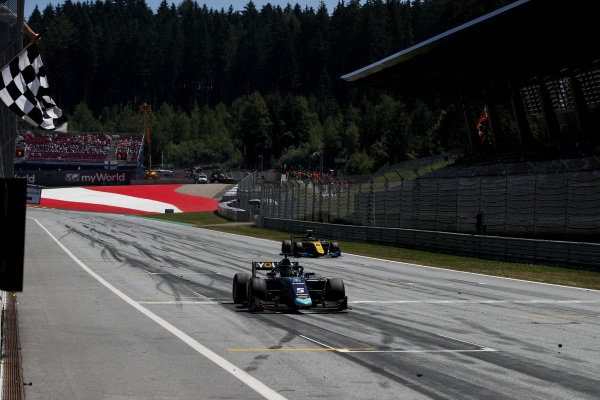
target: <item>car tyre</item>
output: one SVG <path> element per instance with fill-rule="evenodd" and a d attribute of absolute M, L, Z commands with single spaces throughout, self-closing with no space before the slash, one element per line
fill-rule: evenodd
<path fill-rule="evenodd" d="M 293 253 L 295 257 L 297 257 L 301 256 L 304 251 L 304 247 L 302 242 L 294 242 L 293 245 Z"/>
<path fill-rule="evenodd" d="M 289 240 L 284 240 L 282 243 L 282 253 L 284 254 L 288 254 L 292 253 L 292 242 Z"/>
<path fill-rule="evenodd" d="M 232 295 L 234 304 L 241 304 L 247 301 L 246 293 L 246 289 L 247 283 L 250 278 L 249 274 L 243 273 L 235 273 L 233 280 Z"/>
<path fill-rule="evenodd" d="M 267 292 L 266 281 L 262 279 L 253 277 L 248 280 L 247 285 L 248 311 L 253 312 L 262 311 L 263 309 L 261 302 L 262 300 L 266 300 L 267 296 Z"/>
<path fill-rule="evenodd" d="M 338 301 L 345 298 L 345 288 L 344 284 L 342 280 L 338 278 L 332 278 L 327 280 L 325 294 L 325 299 L 329 301 Z"/>
<path fill-rule="evenodd" d="M 330 242 L 329 245 L 329 253 L 336 253 L 340 251 L 338 242 Z M 341 251 L 339 254 L 334 255 L 334 257 L 341 255 Z"/>

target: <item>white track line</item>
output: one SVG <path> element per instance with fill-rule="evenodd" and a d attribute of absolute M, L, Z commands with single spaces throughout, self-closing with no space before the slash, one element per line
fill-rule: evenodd
<path fill-rule="evenodd" d="M 200 300 L 196 301 L 138 301 L 137 304 L 143 304 L 164 305 L 215 305 L 222 304 L 222 303 L 214 301 L 205 301 Z"/>
<path fill-rule="evenodd" d="M 442 335 L 436 334 L 438 336 L 449 339 L 479 348 L 475 349 L 413 349 L 393 350 L 389 349 L 383 350 L 355 350 L 344 348 L 337 348 L 328 345 L 315 339 L 310 338 L 304 335 L 298 335 L 302 338 L 326 348 L 342 353 L 454 353 L 477 352 L 496 352 L 499 350 L 479 345 L 466 341 Z"/>
<path fill-rule="evenodd" d="M 596 300 L 563 300 L 541 299 L 533 299 L 531 300 L 357 300 L 347 302 L 350 304 L 416 304 L 414 303 L 423 304 L 589 304 L 600 303 L 600 299 Z"/>
<path fill-rule="evenodd" d="M 241 369 L 215 353 L 182 331 L 138 303 L 126 295 L 96 273 L 80 260 L 72 253 L 43 225 L 37 219 L 33 219 L 57 244 L 70 257 L 84 270 L 90 274 L 90 275 L 124 301 L 149 318 L 167 330 L 196 351 L 235 377 L 265 398 L 270 399 L 280 400 L 287 399 L 278 393 Z"/>
<path fill-rule="evenodd" d="M 406 350 L 359 350 L 341 349 L 336 351 L 347 353 L 459 353 L 482 352 L 497 352 L 497 350 L 490 348 L 484 347 L 479 349 L 460 349 L 452 350 L 448 349 L 426 350 L 421 350 L 417 349 L 413 350 L 408 349 Z"/>
<path fill-rule="evenodd" d="M 298 335 L 301 337 L 309 341 L 317 344 L 325 348 L 331 349 L 335 349 L 335 348 L 325 344 L 316 340 L 303 335 Z"/>

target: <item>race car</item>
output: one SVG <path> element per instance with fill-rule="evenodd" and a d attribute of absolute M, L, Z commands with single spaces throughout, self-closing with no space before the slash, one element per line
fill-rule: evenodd
<path fill-rule="evenodd" d="M 314 236 L 312 230 L 308 230 L 302 235 L 291 235 L 290 240 L 283 240 L 281 255 L 292 255 L 296 257 L 307 256 L 320 257 L 318 256 L 329 255 L 333 257 L 337 257 L 341 256 L 341 252 L 338 243 L 319 239 L 318 237 Z"/>
<path fill-rule="evenodd" d="M 320 307 L 327 310 L 340 311 L 347 309 L 347 298 L 343 281 L 338 278 L 332 278 L 316 277 L 314 273 L 304 272 L 304 268 L 297 262 L 292 262 L 286 257 L 278 262 L 252 262 L 252 274 L 240 273 L 234 274 L 232 292 L 234 304 L 246 304 L 250 312 L 262 311 L 266 309 L 275 309 L 284 308 L 298 310 Z M 257 274 L 257 271 L 267 271 L 266 276 Z"/>

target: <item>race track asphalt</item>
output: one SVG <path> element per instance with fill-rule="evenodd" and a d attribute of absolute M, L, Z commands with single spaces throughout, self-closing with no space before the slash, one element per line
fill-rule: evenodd
<path fill-rule="evenodd" d="M 27 208 L 24 290 L 17 295 L 25 397 L 29 399 L 151 400 L 180 399 L 409 399 L 413 400 L 518 399 L 597 399 L 600 384 L 599 291 L 534 283 L 344 254 L 341 258 L 296 258 L 310 273 L 343 279 L 350 310 L 333 313 L 317 309 L 294 311 L 284 309 L 253 314 L 243 305 L 231 302 L 232 277 L 237 273 L 251 273 L 251 261 L 279 261 L 280 243 L 127 215 Z"/>

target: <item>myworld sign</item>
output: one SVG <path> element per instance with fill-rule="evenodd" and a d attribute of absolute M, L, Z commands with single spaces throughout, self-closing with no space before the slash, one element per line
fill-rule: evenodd
<path fill-rule="evenodd" d="M 135 178 L 135 171 L 101 170 L 89 170 L 81 171 L 77 170 L 75 171 L 29 171 L 15 172 L 15 178 L 22 178 L 26 179 L 28 184 L 47 186 L 63 186 L 100 185 L 129 185 L 131 180 Z"/>
<path fill-rule="evenodd" d="M 98 172 L 94 174 L 86 173 L 68 173 L 65 179 L 75 182 L 87 183 L 92 184 L 113 183 L 124 183 L 126 180 L 126 172 Z"/>

